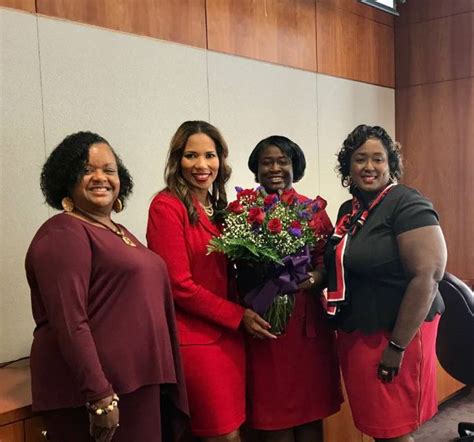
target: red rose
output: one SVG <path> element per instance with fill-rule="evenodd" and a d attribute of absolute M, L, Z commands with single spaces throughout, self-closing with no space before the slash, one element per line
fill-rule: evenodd
<path fill-rule="evenodd" d="M 255 202 L 257 198 L 257 194 L 255 190 L 251 189 L 245 189 L 237 193 L 237 200 L 240 201 L 244 199 L 250 203 L 251 203 Z"/>
<path fill-rule="evenodd" d="M 278 199 L 278 198 L 277 194 L 273 194 L 275 193 L 271 194 L 268 194 L 264 199 L 264 205 L 266 206 L 270 206 L 275 203 Z"/>
<path fill-rule="evenodd" d="M 256 223 L 257 224 L 262 224 L 265 217 L 265 215 L 264 211 L 260 208 L 256 207 L 252 207 L 251 209 L 250 207 L 249 213 L 247 219 L 248 223 L 252 224 Z"/>
<path fill-rule="evenodd" d="M 296 197 L 295 196 L 295 192 L 292 190 L 284 190 L 280 198 L 282 202 L 288 205 L 292 205 L 294 202 Z"/>
<path fill-rule="evenodd" d="M 279 234 L 282 230 L 282 226 L 281 221 L 277 218 L 272 218 L 268 223 L 267 227 L 270 233 L 275 234 Z"/>
<path fill-rule="evenodd" d="M 297 220 L 295 220 L 290 223 L 290 228 L 294 228 L 299 229 L 301 230 L 302 226 L 300 222 Z"/>
<path fill-rule="evenodd" d="M 324 224 L 318 215 L 316 214 L 308 223 L 308 227 L 313 231 L 316 233 L 318 233 L 324 230 Z"/>
<path fill-rule="evenodd" d="M 245 208 L 241 205 L 239 201 L 234 201 L 228 204 L 228 211 L 229 211 L 236 214 L 240 214 L 244 212 Z"/>
<path fill-rule="evenodd" d="M 316 199 L 311 202 L 310 206 L 313 213 L 326 208 L 327 204 L 326 200 L 325 200 L 319 196 Z"/>

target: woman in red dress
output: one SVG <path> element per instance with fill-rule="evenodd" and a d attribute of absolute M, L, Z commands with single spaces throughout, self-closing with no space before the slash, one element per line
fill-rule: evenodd
<path fill-rule="evenodd" d="M 176 309 L 179 337 L 188 394 L 193 434 L 205 441 L 240 441 L 239 428 L 245 419 L 245 356 L 243 335 L 240 329 L 241 324 L 252 334 L 271 337 L 267 329 L 269 325 L 253 311 L 245 309 L 230 299 L 228 294 L 227 261 L 222 254 L 207 254 L 207 245 L 212 237 L 220 233 L 215 218 L 217 211 L 227 205 L 225 185 L 231 173 L 226 161 L 228 149 L 223 137 L 215 127 L 205 121 L 187 121 L 180 126 L 171 141 L 165 173 L 167 187 L 156 195 L 150 206 L 147 233 L 148 246 L 163 258 L 168 267 Z"/>
<path fill-rule="evenodd" d="M 338 411 L 342 401 L 338 362 L 336 354 L 335 335 L 325 318 L 321 302 L 320 289 L 323 278 L 322 261 L 325 240 L 320 240 L 313 254 L 314 269 L 310 274 L 310 278 L 301 285 L 295 299 L 295 306 L 285 333 L 275 340 L 247 339 L 247 423 L 252 428 L 258 430 L 258 440 L 264 442 L 313 442 L 322 441 L 322 430 L 321 419 Z M 285 190 L 293 192 L 298 199 L 308 199 L 294 191 L 292 185 L 303 177 L 306 164 L 304 155 L 300 147 L 286 137 L 272 136 L 259 142 L 250 155 L 248 164 L 257 181 L 269 193 Z M 327 236 L 332 232 L 332 225 L 324 209 L 320 218 L 321 222 L 317 234 Z"/>

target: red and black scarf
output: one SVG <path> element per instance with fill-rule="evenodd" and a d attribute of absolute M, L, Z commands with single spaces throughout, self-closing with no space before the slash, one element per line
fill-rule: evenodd
<path fill-rule="evenodd" d="M 339 219 L 333 233 L 328 242 L 325 261 L 328 281 L 328 287 L 325 293 L 326 301 L 326 310 L 328 315 L 332 316 L 336 315 L 339 310 L 341 305 L 348 303 L 349 297 L 344 266 L 344 256 L 347 243 L 350 238 L 356 234 L 365 223 L 372 210 L 376 207 L 396 184 L 389 185 L 382 191 L 377 196 L 367 207 L 362 204 L 360 200 L 355 195 L 352 200 L 352 208 L 351 212 L 344 215 Z"/>

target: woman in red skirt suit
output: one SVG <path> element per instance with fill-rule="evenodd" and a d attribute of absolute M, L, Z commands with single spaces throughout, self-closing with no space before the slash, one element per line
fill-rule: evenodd
<path fill-rule="evenodd" d="M 319 289 L 322 282 L 322 253 L 326 241 L 321 240 L 313 254 L 314 271 L 310 272 L 310 278 L 300 286 L 300 291 L 296 294 L 294 311 L 289 321 L 286 332 L 275 340 L 247 339 L 247 345 L 247 420 L 249 427 L 258 430 L 257 440 L 263 442 L 316 442 L 323 441 L 321 419 L 338 411 L 342 401 L 338 361 L 336 355 L 335 334 L 325 319 Z M 256 179 L 269 194 L 282 190 L 294 192 L 295 197 L 303 200 L 308 199 L 293 190 L 292 185 L 303 177 L 306 164 L 304 155 L 300 147 L 286 137 L 272 136 L 259 142 L 250 155 L 248 164 Z M 327 214 L 323 211 L 318 233 L 322 235 L 329 235 L 333 229 Z"/>
<path fill-rule="evenodd" d="M 176 309 L 176 315 L 191 416 L 191 426 L 193 434 L 208 442 L 226 441 L 240 442 L 239 428 L 245 419 L 245 356 L 243 335 L 240 329 L 241 325 L 253 334 L 270 337 L 267 323 L 253 311 L 245 309 L 228 298 L 227 259 L 221 254 L 207 254 L 207 245 L 212 237 L 220 233 L 215 218 L 216 212 L 227 205 L 225 185 L 230 176 L 230 169 L 226 161 L 228 149 L 223 137 L 215 127 L 205 121 L 187 121 L 180 126 L 171 141 L 165 173 L 167 187 L 156 195 L 150 206 L 147 231 L 148 246 L 165 260 L 169 272 Z"/>

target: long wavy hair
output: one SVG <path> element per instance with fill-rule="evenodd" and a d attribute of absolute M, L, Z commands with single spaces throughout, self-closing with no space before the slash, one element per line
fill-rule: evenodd
<path fill-rule="evenodd" d="M 186 144 L 190 136 L 198 133 L 202 133 L 208 136 L 214 141 L 219 161 L 219 167 L 217 176 L 212 186 L 211 195 L 211 201 L 213 208 L 217 211 L 224 209 L 227 205 L 227 198 L 225 186 L 231 175 L 231 168 L 227 163 L 228 151 L 228 147 L 223 137 L 218 129 L 206 121 L 196 121 L 187 121 L 181 124 L 172 138 L 170 144 L 164 176 L 166 184 L 166 190 L 178 197 L 186 207 L 191 224 L 196 224 L 198 220 L 198 213 L 196 208 L 193 203 L 192 191 L 186 181 L 182 176 L 181 163 Z"/>

